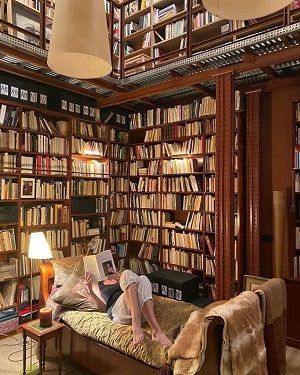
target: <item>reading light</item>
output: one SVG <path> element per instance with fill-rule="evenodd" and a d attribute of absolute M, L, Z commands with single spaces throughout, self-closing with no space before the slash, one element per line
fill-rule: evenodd
<path fill-rule="evenodd" d="M 265 16 L 273 13 L 287 6 L 293 2 L 290 0 L 237 0 L 203 0 L 203 4 L 205 8 L 211 13 L 221 18 L 231 20 L 246 20 L 253 19 Z"/>
<path fill-rule="evenodd" d="M 75 78 L 84 79 L 98 78 L 108 75 L 112 69 L 106 17 L 103 0 L 61 0 L 56 2 L 50 43 L 47 64 L 54 71 L 60 74 Z"/>

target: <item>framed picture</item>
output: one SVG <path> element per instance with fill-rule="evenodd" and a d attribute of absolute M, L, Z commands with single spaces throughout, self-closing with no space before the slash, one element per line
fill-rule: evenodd
<path fill-rule="evenodd" d="M 243 290 L 246 291 L 252 291 L 256 290 L 259 286 L 260 285 L 269 280 L 268 278 L 258 277 L 256 276 L 246 275 L 244 276 L 243 285 Z"/>
<path fill-rule="evenodd" d="M 21 178 L 21 198 L 35 198 L 35 179 L 33 178 Z"/>

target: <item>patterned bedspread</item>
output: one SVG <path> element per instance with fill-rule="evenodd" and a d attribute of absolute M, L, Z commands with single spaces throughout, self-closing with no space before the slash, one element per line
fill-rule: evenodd
<path fill-rule="evenodd" d="M 95 312 L 89 312 L 69 311 L 63 314 L 62 320 L 69 326 L 78 333 L 91 338 L 97 341 L 135 358 L 142 361 L 147 364 L 158 368 L 167 361 L 167 349 L 163 347 L 158 343 L 151 340 L 151 331 L 148 325 L 144 324 L 145 335 L 145 339 L 143 344 L 136 346 L 132 345 L 132 332 L 131 327 L 112 322 L 105 313 Z M 183 324 L 187 321 L 192 311 L 200 309 L 194 305 L 188 303 L 176 301 L 166 298 L 154 296 L 154 303 L 156 316 L 163 330 L 170 336 Z"/>

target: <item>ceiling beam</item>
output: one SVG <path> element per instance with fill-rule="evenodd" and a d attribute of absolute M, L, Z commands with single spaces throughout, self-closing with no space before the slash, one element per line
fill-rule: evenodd
<path fill-rule="evenodd" d="M 279 79 L 280 77 L 280 76 L 272 67 L 268 66 L 265 67 L 260 68 L 260 70 L 264 73 L 271 79 Z M 255 59 L 259 56 L 255 54 L 255 52 L 248 47 L 246 48 L 245 49 L 244 57 L 243 61 L 250 62 L 255 60 Z"/>
<path fill-rule="evenodd" d="M 45 59 L 42 58 L 34 55 L 25 51 L 17 49 L 0 42 L 0 51 L 4 53 L 19 59 L 27 61 L 27 62 L 38 66 L 43 69 L 50 70 Z M 93 79 L 89 80 L 80 80 L 85 82 L 90 83 L 100 88 L 106 89 L 115 92 L 123 92 L 124 90 L 116 85 L 113 84 L 109 82 L 104 81 L 100 79 Z"/>
<path fill-rule="evenodd" d="M 220 68 L 208 70 L 181 77 L 174 77 L 167 81 L 160 84 L 135 90 L 128 93 L 124 93 L 116 94 L 108 98 L 98 100 L 99 107 L 102 107 L 116 105 L 141 98 L 148 97 L 157 93 L 168 91 L 172 89 L 194 85 L 207 80 L 216 75 L 221 74 L 231 69 L 238 73 L 245 72 L 251 70 L 264 68 L 273 64 L 274 65 L 298 59 L 300 55 L 300 46 L 294 46 L 292 47 L 264 55 L 254 57 L 251 61 L 245 61 Z"/>

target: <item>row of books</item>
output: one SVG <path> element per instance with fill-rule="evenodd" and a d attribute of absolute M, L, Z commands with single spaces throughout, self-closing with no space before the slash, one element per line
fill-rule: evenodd
<path fill-rule="evenodd" d="M 111 245 L 111 250 L 113 254 L 116 253 L 120 259 L 126 256 L 127 254 L 127 243 L 117 243 L 119 244 Z M 122 268 L 118 268 L 121 269 L 123 269 Z M 121 265 L 119 266 L 121 267 Z"/>
<path fill-rule="evenodd" d="M 298 255 L 293 258 L 293 270 L 294 278 L 300 278 L 300 256 Z"/>
<path fill-rule="evenodd" d="M 103 157 L 107 157 L 108 147 L 108 145 L 100 142 L 92 141 L 87 141 L 83 140 L 85 139 L 72 137 L 72 152 L 76 154 L 87 155 Z"/>
<path fill-rule="evenodd" d="M 199 270 L 203 270 L 203 254 L 194 253 L 190 252 L 182 251 L 177 249 L 167 248 L 162 248 L 159 258 L 160 261 L 166 263 L 171 263 L 171 264 Z"/>
<path fill-rule="evenodd" d="M 159 241 L 159 230 L 156 228 L 148 228 L 136 226 L 132 226 L 131 236 L 131 240 L 136 241 L 147 242 L 154 243 L 158 243 Z"/>
<path fill-rule="evenodd" d="M 162 182 L 162 191 L 179 192 L 200 192 L 202 189 L 202 185 L 201 180 L 197 177 L 193 175 L 185 177 L 182 176 L 180 177 L 163 177 Z"/>
<path fill-rule="evenodd" d="M 192 20 L 192 26 L 193 30 L 204 26 L 217 21 L 221 19 L 218 16 L 214 15 L 207 11 L 204 12 L 200 12 L 193 15 Z"/>
<path fill-rule="evenodd" d="M 164 209 L 179 210 L 187 210 L 198 211 L 202 209 L 201 202 L 202 204 L 202 195 L 185 195 L 169 193 L 170 194 L 162 194 L 162 208 Z"/>
<path fill-rule="evenodd" d="M 13 150 L 18 150 L 19 148 L 19 134 L 17 131 L 13 130 L 4 130 L 0 129 L 0 150 L 1 152 L 1 148 Z"/>
<path fill-rule="evenodd" d="M 130 181 L 130 191 L 133 192 L 158 192 L 160 188 L 160 177 L 156 178 L 146 177 L 140 177 L 138 181 L 139 182 Z"/>
<path fill-rule="evenodd" d="M 87 123 L 83 121 L 73 120 L 72 123 L 72 134 L 78 137 L 83 137 L 96 138 L 100 140 L 105 141 L 107 140 L 107 127 L 104 125 L 95 124 Z"/>
<path fill-rule="evenodd" d="M 154 8 L 154 23 L 157 23 L 162 21 L 176 14 L 179 10 L 175 4 L 171 4 L 162 9 L 156 8 Z"/>
<path fill-rule="evenodd" d="M 205 143 L 206 152 L 208 153 L 212 153 L 216 152 L 216 136 L 214 135 L 211 136 L 206 138 Z"/>
<path fill-rule="evenodd" d="M 116 144 L 112 144 L 111 147 L 111 153 L 110 157 L 113 158 L 122 159 L 126 159 L 126 146 Z"/>
<path fill-rule="evenodd" d="M 215 155 L 210 155 L 205 157 L 205 171 L 208 172 L 214 172 L 215 170 Z"/>
<path fill-rule="evenodd" d="M 0 253 L 2 252 L 11 251 L 15 251 L 16 249 L 16 243 L 15 232 L 14 228 L 10 228 L 12 229 L 0 230 Z"/>
<path fill-rule="evenodd" d="M 38 156 L 21 156 L 21 174 L 30 174 L 34 173 L 39 174 L 50 175 L 48 176 L 61 174 L 62 175 L 66 175 L 68 170 L 68 160 L 65 158 L 61 158 L 46 156 L 36 155 Z"/>
<path fill-rule="evenodd" d="M 27 254 L 21 253 L 21 255 L 18 261 L 19 275 L 21 276 L 30 275 L 30 273 L 32 268 L 32 272 L 35 273 L 39 272 L 39 265 L 43 262 L 40 260 L 32 259 L 32 260 L 28 258 Z M 32 267 L 31 269 L 31 265 L 32 263 Z"/>
<path fill-rule="evenodd" d="M 4 105 L 6 104 L 1 104 L 0 113 L 0 125 L 15 127 L 19 126 L 18 125 L 19 117 L 19 109 L 15 107 Z"/>
<path fill-rule="evenodd" d="M 128 178 L 122 177 L 117 177 L 115 178 L 111 178 L 111 191 L 114 192 L 127 192 L 129 188 L 129 182 Z"/>
<path fill-rule="evenodd" d="M 12 279 L 18 276 L 18 259 L 14 258 L 10 258 L 8 262 L 1 262 L 0 265 L 0 280 L 1 282 L 7 280 Z"/>
<path fill-rule="evenodd" d="M 139 208 L 159 209 L 160 207 L 160 196 L 157 194 L 131 194 L 130 197 L 130 207 Z"/>
<path fill-rule="evenodd" d="M 29 207 L 22 205 L 20 209 L 20 226 L 34 226 L 54 224 L 67 223 L 69 219 L 69 207 L 65 205 L 61 204 L 47 204 L 43 206 L 41 205 Z"/>
<path fill-rule="evenodd" d="M 113 210 L 112 212 L 111 210 L 110 220 L 110 224 L 113 225 L 122 225 L 127 223 L 127 210 Z"/>
<path fill-rule="evenodd" d="M 72 239 L 84 236 L 95 235 L 99 235 L 100 231 L 100 227 L 92 227 L 90 222 L 89 219 L 81 219 L 79 220 L 72 218 L 71 219 L 72 235 Z M 106 218 L 102 218 L 100 219 L 104 219 Z"/>
<path fill-rule="evenodd" d="M 158 175 L 159 171 L 159 161 L 157 160 L 151 160 L 146 167 L 143 162 L 139 161 L 133 162 L 130 163 L 130 169 L 129 167 L 130 176 L 154 175 Z"/>
<path fill-rule="evenodd" d="M 182 158 L 184 159 L 165 160 L 163 161 L 162 166 L 162 170 L 163 174 L 179 174 L 192 173 L 199 172 L 202 170 L 203 162 L 203 158 L 195 159 L 186 159 Z"/>
<path fill-rule="evenodd" d="M 122 131 L 116 130 L 112 128 L 110 131 L 110 140 L 113 141 L 123 143 L 127 143 L 128 141 L 129 133 L 125 131 Z"/>
<path fill-rule="evenodd" d="M 61 248 L 66 247 L 69 245 L 69 231 L 66 229 L 55 229 L 51 230 L 48 230 L 44 231 L 45 236 L 49 245 L 51 249 L 57 249 Z M 30 233 L 26 232 L 21 232 L 21 238 L 22 252 L 28 253 L 30 237 Z"/>
<path fill-rule="evenodd" d="M 172 228 L 180 230 L 188 229 L 191 230 L 199 230 L 197 231 L 203 230 L 203 217 L 202 213 L 197 212 L 189 212 L 186 218 L 185 222 L 171 220 L 171 217 L 169 213 L 163 213 L 162 218 L 162 226 L 166 228 Z"/>
<path fill-rule="evenodd" d="M 69 199 L 69 181 L 59 181 L 55 180 L 49 181 L 43 181 L 39 179 L 35 179 L 35 198 L 38 199 Z"/>
<path fill-rule="evenodd" d="M 111 160 L 110 163 L 110 171 L 111 175 L 115 175 L 113 174 L 120 175 L 127 175 L 128 173 L 128 162 L 124 162 L 113 160 Z"/>
<path fill-rule="evenodd" d="M 145 144 L 147 142 L 156 142 L 154 141 L 160 142 L 161 138 L 161 128 L 152 128 L 154 129 L 146 130 L 144 140 Z"/>
<path fill-rule="evenodd" d="M 112 209 L 127 208 L 128 206 L 128 197 L 127 193 L 123 194 L 124 193 L 111 193 L 110 196 L 110 208 Z"/>
<path fill-rule="evenodd" d="M 9 179 L 5 178 L 1 178 L 3 179 L 0 179 L 0 199 L 2 200 L 17 199 L 18 197 L 18 191 L 19 191 L 18 187 L 19 183 L 14 180 L 10 178 Z"/>
<path fill-rule="evenodd" d="M 205 203 L 205 210 L 207 211 L 214 212 L 215 210 L 215 197 L 211 195 L 205 195 L 204 199 Z"/>
<path fill-rule="evenodd" d="M 177 232 L 173 229 L 171 230 L 167 229 L 163 229 L 162 232 L 162 244 L 180 248 L 187 248 L 201 250 L 202 248 L 201 246 L 202 242 L 201 235 L 197 233 L 193 233 Z"/>
<path fill-rule="evenodd" d="M 192 103 L 184 105 L 178 105 L 174 107 L 168 108 L 160 108 L 148 110 L 147 112 L 131 114 L 129 117 L 130 121 L 130 128 L 133 129 L 156 125 L 164 124 L 179 121 L 188 120 L 206 115 L 216 115 L 216 100 L 210 97 L 205 97 L 201 100 L 194 100 Z"/>
<path fill-rule="evenodd" d="M 116 228 L 111 228 L 110 231 L 110 241 L 112 242 L 127 241 L 128 239 L 128 227 L 126 224 L 125 226 L 121 226 Z"/>
<path fill-rule="evenodd" d="M 139 275 L 143 275 L 157 270 L 160 268 L 158 264 L 152 263 L 148 261 L 147 260 L 143 261 L 139 259 L 134 258 L 130 258 L 129 261 L 129 266 L 131 270 Z"/>
<path fill-rule="evenodd" d="M 213 175 L 209 176 L 206 176 L 205 181 L 205 191 L 208 192 L 214 193 L 215 191 L 215 176 Z"/>
<path fill-rule="evenodd" d="M 40 134 L 34 134 L 25 132 L 22 136 L 21 151 L 55 154 L 66 156 L 69 154 L 69 143 L 68 139 L 64 138 L 54 137 L 49 138 L 48 136 Z"/>
<path fill-rule="evenodd" d="M 2 289 L 0 292 L 0 309 L 1 309 L 12 306 L 14 304 L 17 286 L 17 281 L 13 280 L 3 284 Z M 3 311 L 0 311 L 0 322 L 7 320 L 8 318 L 10 319 L 17 316 L 16 308 L 12 308 L 10 312 L 12 312 L 12 314 L 8 314 L 8 312 L 4 313 Z"/>
<path fill-rule="evenodd" d="M 143 38 L 142 47 L 142 48 L 146 48 L 151 47 L 151 32 L 147 32 L 147 34 L 146 32 Z"/>
<path fill-rule="evenodd" d="M 202 138 L 195 138 L 179 143 L 163 143 L 164 155 L 170 157 L 178 155 L 188 155 L 201 154 L 203 151 L 203 143 Z"/>
<path fill-rule="evenodd" d="M 159 257 L 160 249 L 158 245 L 149 244 L 147 243 L 143 243 L 138 253 L 138 258 L 142 258 L 152 260 L 159 260 Z"/>
<path fill-rule="evenodd" d="M 148 146 L 142 145 L 137 145 L 130 147 L 130 160 L 147 159 L 160 158 L 161 154 L 161 148 L 160 144 L 156 144 L 158 145 L 146 145 Z"/>
<path fill-rule="evenodd" d="M 88 160 L 90 161 L 74 159 L 72 161 L 72 172 L 74 176 L 87 177 L 107 177 L 109 169 L 107 163 L 102 163 L 96 160 Z"/>
<path fill-rule="evenodd" d="M 174 22 L 165 26 L 164 35 L 164 39 L 167 40 L 171 39 L 177 36 L 181 35 L 187 31 L 187 24 L 186 19 L 181 19 L 181 20 Z"/>
<path fill-rule="evenodd" d="M 150 6 L 151 2 L 151 0 L 135 0 L 131 2 L 127 4 L 126 4 L 124 9 L 125 17 L 128 17 L 137 12 L 140 10 L 142 10 Z"/>
<path fill-rule="evenodd" d="M 202 121 L 198 121 L 194 122 L 190 122 L 185 124 L 168 124 L 162 127 L 163 133 L 163 139 L 167 139 L 181 138 L 195 136 L 202 134 L 203 130 L 203 125 Z M 157 129 L 160 130 L 160 128 Z"/>
<path fill-rule="evenodd" d="M 134 225 L 158 226 L 160 225 L 160 212 L 149 210 L 139 209 L 137 210 L 131 210 L 130 213 L 130 223 Z"/>
<path fill-rule="evenodd" d="M 300 168 L 300 153 L 299 151 L 295 151 L 295 160 L 294 158 L 295 162 L 295 168 Z"/>
<path fill-rule="evenodd" d="M 149 27 L 151 24 L 151 16 L 150 12 L 146 14 L 141 16 L 140 16 L 138 24 L 137 22 L 130 21 L 132 22 L 130 22 L 125 24 L 124 33 L 125 37 L 129 36 L 134 33 L 145 28 Z"/>
<path fill-rule="evenodd" d="M 47 119 L 41 115 L 36 113 L 33 111 L 25 111 L 27 112 L 22 112 L 22 127 L 23 129 L 37 132 L 46 133 L 50 135 L 56 135 L 60 134 L 63 135 L 64 133 L 64 129 L 65 129 L 67 125 L 66 121 L 59 121 L 55 126 L 52 120 Z M 60 130 L 62 127 L 63 131 L 61 132 Z"/>

